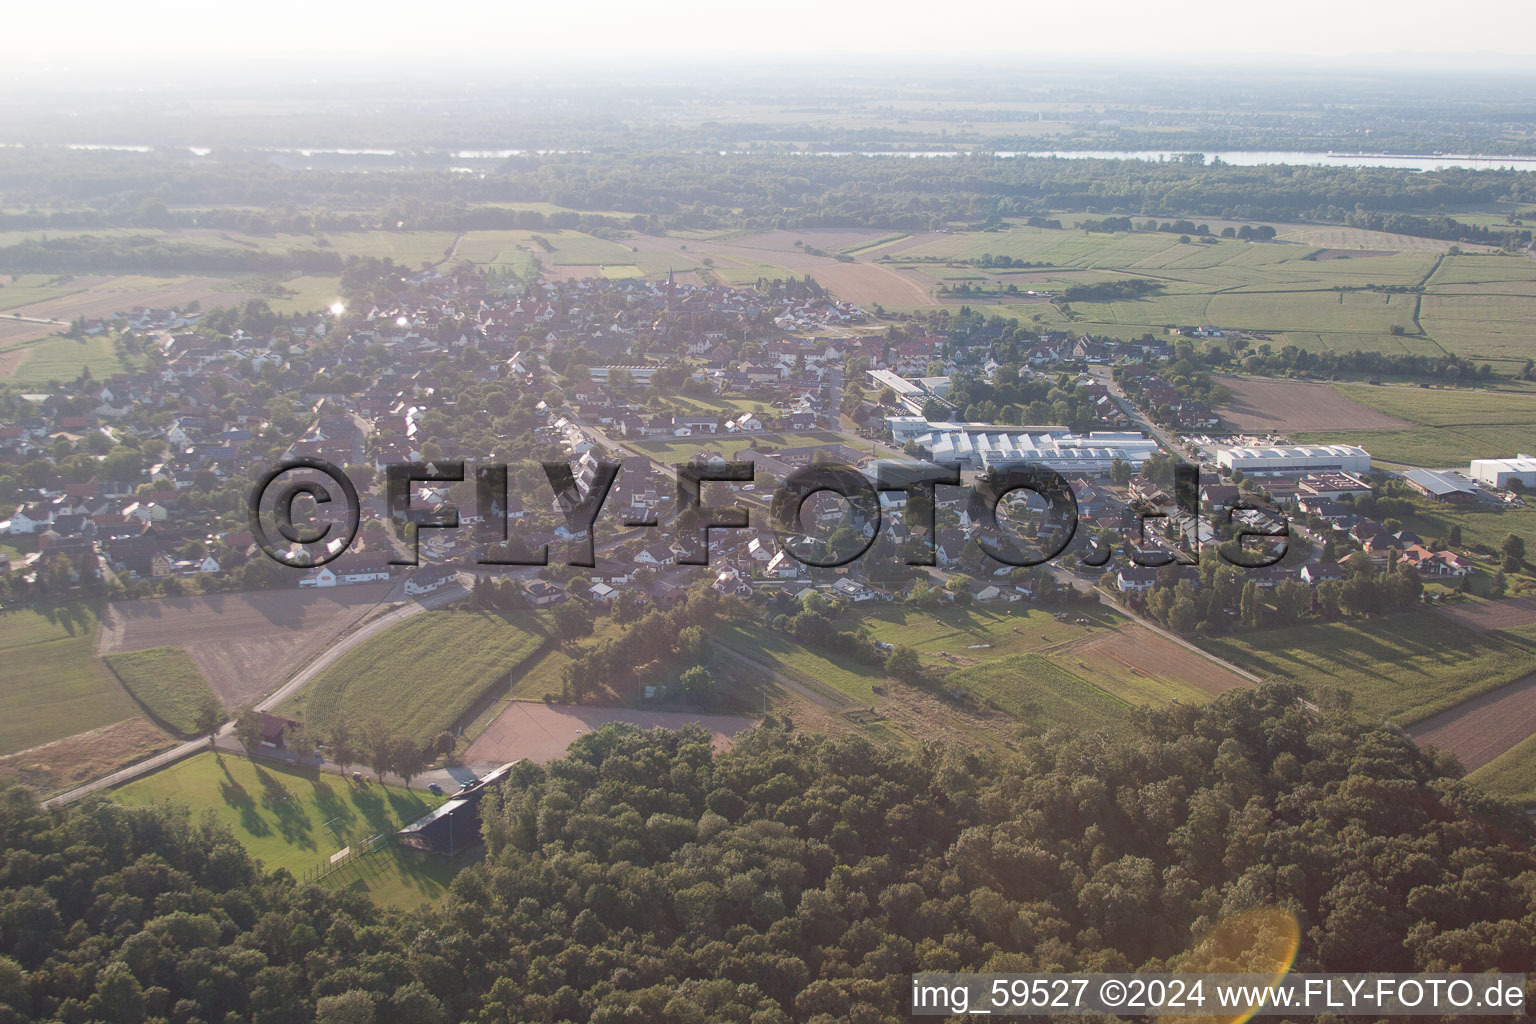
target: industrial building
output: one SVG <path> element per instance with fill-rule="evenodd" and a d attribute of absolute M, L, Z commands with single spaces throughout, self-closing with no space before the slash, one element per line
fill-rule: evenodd
<path fill-rule="evenodd" d="M 907 442 L 935 432 L 953 432 L 1000 435 L 1049 434 L 1066 434 L 1070 432 L 1068 426 L 1055 424 L 1036 424 L 1014 425 L 979 422 L 930 421 L 921 416 L 893 416 L 885 418 L 885 427 L 890 431 L 895 444 L 903 445 Z"/>
<path fill-rule="evenodd" d="M 1403 478 L 1420 493 L 1437 501 L 1453 504 L 1474 504 L 1478 498 L 1477 489 L 1471 482 L 1455 474 L 1424 469 L 1414 469 L 1402 473 Z"/>
<path fill-rule="evenodd" d="M 480 800 L 490 791 L 499 787 L 519 762 L 510 762 L 467 785 L 459 793 L 426 815 L 397 831 L 397 841 L 400 846 L 423 852 L 452 856 L 481 842 Z"/>
<path fill-rule="evenodd" d="M 1511 483 L 1517 481 L 1526 489 L 1536 489 L 1536 456 L 1528 454 L 1519 454 L 1515 458 L 1483 459 L 1471 460 L 1469 474 L 1473 480 L 1483 485 L 1501 490 L 1507 490 Z"/>
<path fill-rule="evenodd" d="M 887 369 L 867 370 L 867 376 L 876 391 L 889 388 L 906 409 L 919 415 L 927 401 L 935 399 L 946 404 L 952 381 L 946 376 L 924 377 L 913 380 Z"/>
<path fill-rule="evenodd" d="M 1371 470 L 1371 455 L 1362 448 L 1348 445 L 1316 445 L 1312 446 L 1238 447 L 1220 451 L 1217 457 L 1218 465 L 1225 470 L 1242 472 L 1247 475 L 1306 473 L 1329 471 L 1360 473 Z"/>
<path fill-rule="evenodd" d="M 931 424 L 931 432 L 912 438 L 934 463 L 959 463 L 962 468 L 975 470 L 1000 469 L 1028 465 L 1043 466 L 1064 474 L 1106 473 L 1117 459 L 1138 470 L 1159 447 L 1157 442 L 1138 432 L 1093 432 L 1083 436 L 1064 431 L 1035 434 L 998 428 L 970 429 L 971 425 L 949 424 Z"/>

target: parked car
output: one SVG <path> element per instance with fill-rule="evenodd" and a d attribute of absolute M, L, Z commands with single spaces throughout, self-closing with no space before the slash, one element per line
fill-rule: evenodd
<path fill-rule="evenodd" d="M 444 791 L 440 785 L 436 783 L 432 783 L 427 787 L 429 792 L 436 796 L 442 796 Z"/>

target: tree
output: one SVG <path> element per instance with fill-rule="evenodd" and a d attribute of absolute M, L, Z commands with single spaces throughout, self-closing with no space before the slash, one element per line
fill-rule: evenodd
<path fill-rule="evenodd" d="M 375 772 L 376 778 L 381 782 L 383 774 L 396 768 L 397 741 L 394 734 L 382 719 L 374 718 L 367 723 L 363 732 L 361 753 L 367 766 Z"/>
<path fill-rule="evenodd" d="M 404 736 L 394 739 L 392 755 L 394 772 L 404 780 L 405 786 L 409 790 L 411 779 L 421 773 L 429 764 L 428 753 L 412 737 Z"/>
<path fill-rule="evenodd" d="M 884 670 L 890 676 L 909 682 L 920 682 L 923 676 L 923 668 L 916 650 L 906 645 L 897 645 L 889 652 L 885 661 Z"/>
<path fill-rule="evenodd" d="M 586 609 L 576 602 L 566 601 L 553 610 L 553 622 L 555 634 L 562 642 L 571 643 L 591 634 L 593 627 L 593 619 Z"/>
<path fill-rule="evenodd" d="M 702 666 L 694 666 L 683 672 L 679 679 L 679 687 L 682 698 L 688 703 L 705 707 L 712 705 L 715 697 L 715 682 L 707 669 Z"/>
<path fill-rule="evenodd" d="M 1489 591 L 1490 597 L 1497 599 L 1505 596 L 1507 592 L 1507 578 L 1505 572 L 1501 569 L 1494 574 Z"/>
<path fill-rule="evenodd" d="M 330 759 L 335 763 L 344 775 L 350 766 L 357 762 L 358 756 L 354 738 L 350 728 L 344 720 L 338 720 L 330 726 L 326 733 L 325 745 L 328 751 Z"/>
<path fill-rule="evenodd" d="M 254 755 L 262 740 L 263 730 L 261 714 L 249 706 L 241 709 L 236 716 L 234 727 L 235 736 L 248 753 Z"/>
<path fill-rule="evenodd" d="M 1509 533 L 1502 539 L 1500 550 L 1504 560 L 1505 571 L 1512 572 L 1518 571 L 1525 557 L 1526 547 L 1524 539 L 1513 533 Z"/>
<path fill-rule="evenodd" d="M 313 758 L 319 745 L 317 737 L 302 723 L 289 727 L 285 739 L 286 748 L 290 751 L 301 764 L 306 762 Z"/>
<path fill-rule="evenodd" d="M 209 699 L 200 706 L 195 721 L 195 727 L 197 734 L 207 736 L 210 746 L 214 745 L 215 739 L 225 720 L 225 716 L 222 708 L 216 701 Z"/>

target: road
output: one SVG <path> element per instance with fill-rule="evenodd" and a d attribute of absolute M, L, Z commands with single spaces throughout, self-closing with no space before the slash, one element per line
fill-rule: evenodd
<path fill-rule="evenodd" d="M 1125 413 L 1129 416 L 1136 427 L 1154 438 L 1168 451 L 1177 455 L 1181 455 L 1182 450 L 1172 434 L 1152 422 L 1132 399 L 1130 399 L 1105 367 L 1097 367 L 1090 370 L 1096 381 L 1106 386 L 1111 396 Z"/>
<path fill-rule="evenodd" d="M 267 711 L 274 707 L 315 678 L 325 668 L 369 638 L 417 614 L 468 596 L 470 592 L 461 586 L 454 586 L 417 601 L 410 602 L 366 624 L 342 638 L 256 705 L 256 710 Z M 209 748 L 206 737 L 182 743 L 158 754 L 44 801 L 44 806 L 53 807 L 65 806 L 93 793 L 119 785 L 155 771 L 178 760 Z M 234 739 L 233 723 L 228 723 L 217 734 L 214 744 L 220 748 L 243 752 L 243 748 Z"/>

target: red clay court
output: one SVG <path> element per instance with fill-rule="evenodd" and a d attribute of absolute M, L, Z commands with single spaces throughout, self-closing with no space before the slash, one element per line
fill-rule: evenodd
<path fill-rule="evenodd" d="M 544 763 L 560 758 L 572 742 L 585 733 L 611 722 L 627 722 L 643 728 L 678 728 L 691 723 L 698 723 L 711 733 L 716 752 L 727 750 L 736 734 L 757 724 L 759 719 L 729 715 L 708 715 L 674 711 L 649 711 L 629 708 L 574 706 L 514 701 L 465 752 L 464 760 L 471 763 L 505 763 L 519 758 Z"/>

